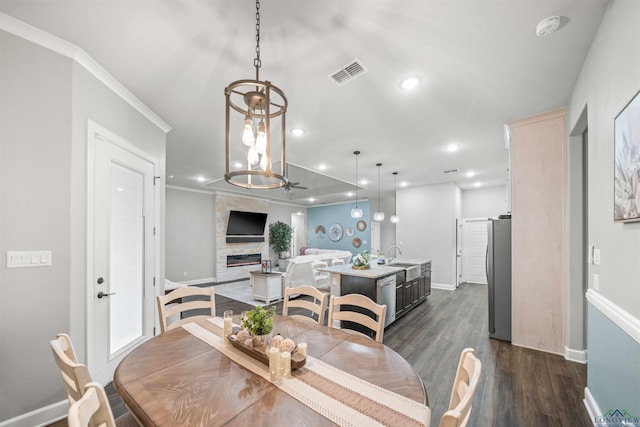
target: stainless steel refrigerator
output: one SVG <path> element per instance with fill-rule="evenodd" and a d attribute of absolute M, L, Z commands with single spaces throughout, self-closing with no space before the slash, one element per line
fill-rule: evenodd
<path fill-rule="evenodd" d="M 510 214 L 495 219 L 491 219 L 488 224 L 488 237 L 486 265 L 488 288 L 489 330 L 489 337 L 511 342 L 511 330 L 512 326 L 511 307 L 511 222 Z"/>

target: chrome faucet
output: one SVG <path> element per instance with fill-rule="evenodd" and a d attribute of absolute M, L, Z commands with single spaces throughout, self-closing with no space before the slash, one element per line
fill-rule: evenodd
<path fill-rule="evenodd" d="M 402 254 L 402 252 L 398 246 L 393 246 L 389 248 L 387 252 L 387 258 L 389 259 L 389 263 L 391 263 L 394 258 L 391 258 L 390 254 L 393 249 L 396 249 L 396 258 L 398 254 Z"/>

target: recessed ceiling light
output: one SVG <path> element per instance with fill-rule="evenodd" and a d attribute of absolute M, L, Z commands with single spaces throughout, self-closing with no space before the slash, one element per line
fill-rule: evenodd
<path fill-rule="evenodd" d="M 327 166 L 324 164 L 319 164 L 318 166 L 318 170 L 319 170 L 323 171 L 327 169 Z"/>
<path fill-rule="evenodd" d="M 119 192 L 123 192 L 124 190 L 125 189 L 121 187 L 118 187 L 115 189 Z"/>
<path fill-rule="evenodd" d="M 369 182 L 365 179 L 363 179 L 360 181 L 361 185 L 367 185 L 368 183 Z"/>
<path fill-rule="evenodd" d="M 169 175 L 169 179 L 173 179 L 174 177 L 174 175 Z"/>
<path fill-rule="evenodd" d="M 474 185 L 474 187 L 479 187 L 483 184 L 480 182 L 475 182 Z"/>
<path fill-rule="evenodd" d="M 307 200 L 310 202 L 315 202 L 316 199 L 312 197 L 311 197 Z"/>
<path fill-rule="evenodd" d="M 205 180 L 206 179 L 202 176 L 199 176 L 196 178 L 198 182 L 204 182 Z"/>
<path fill-rule="evenodd" d="M 405 78 L 401 81 L 400 86 L 402 89 L 409 90 L 415 89 L 420 83 L 420 78 L 413 76 Z"/>
<path fill-rule="evenodd" d="M 473 171 L 469 171 L 465 173 L 465 176 L 470 178 L 474 176 L 475 176 L 475 172 Z"/>
<path fill-rule="evenodd" d="M 353 197 L 353 192 L 347 192 L 346 196 L 347 195 L 349 197 Z"/>
<path fill-rule="evenodd" d="M 296 129 L 292 129 L 291 132 L 294 136 L 301 136 L 305 134 L 305 130 L 301 128 L 294 128 Z"/>
<path fill-rule="evenodd" d="M 460 146 L 456 143 L 452 143 L 446 146 L 446 151 L 451 153 L 454 152 L 458 151 L 460 148 Z"/>
<path fill-rule="evenodd" d="M 409 184 L 405 181 L 402 181 L 400 184 L 401 187 L 405 187 Z"/>
<path fill-rule="evenodd" d="M 235 167 L 240 168 L 244 165 L 240 162 L 235 162 L 234 165 Z"/>

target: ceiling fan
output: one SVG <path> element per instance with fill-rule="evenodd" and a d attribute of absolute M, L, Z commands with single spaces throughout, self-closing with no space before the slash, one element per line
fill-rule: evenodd
<path fill-rule="evenodd" d="M 288 181 L 284 186 L 285 191 L 289 191 L 293 189 L 309 189 L 306 187 L 298 185 L 301 183 L 299 182 L 292 182 Z"/>

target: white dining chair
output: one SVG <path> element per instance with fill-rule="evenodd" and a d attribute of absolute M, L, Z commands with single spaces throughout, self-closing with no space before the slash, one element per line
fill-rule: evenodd
<path fill-rule="evenodd" d="M 349 294 L 342 296 L 330 296 L 329 309 L 328 326 L 332 327 L 334 321 L 347 321 L 357 323 L 371 330 L 374 334 L 374 340 L 382 344 L 387 306 L 378 304 L 373 301 L 365 295 L 357 294 Z M 363 313 L 350 310 L 344 306 L 355 307 L 359 307 L 370 311 L 375 317 L 369 316 Z M 365 336 L 369 336 L 356 331 L 351 331 Z"/>
<path fill-rule="evenodd" d="M 454 381 L 448 409 L 442 417 L 440 423 L 440 427 L 462 427 L 466 426 L 469 420 L 472 407 L 472 403 L 479 380 L 481 372 L 481 362 L 474 354 L 474 349 L 467 348 L 462 351 L 459 362 Z"/>
<path fill-rule="evenodd" d="M 319 290 L 311 286 L 304 285 L 293 288 L 286 288 L 284 297 L 283 310 L 282 312 L 283 316 L 288 316 L 293 317 L 323 325 L 327 306 L 327 295 Z M 317 317 L 317 321 L 311 317 L 298 314 L 289 314 L 290 308 L 300 308 L 308 310 Z"/>
<path fill-rule="evenodd" d="M 213 317 L 216 315 L 215 301 L 215 293 L 212 287 L 203 288 L 195 286 L 189 286 L 176 289 L 165 295 L 157 296 L 157 305 L 160 322 L 161 333 L 198 319 Z M 205 314 L 181 318 L 183 312 L 196 309 L 202 309 L 207 310 Z M 193 297 L 204 297 L 204 299 L 193 299 Z"/>

